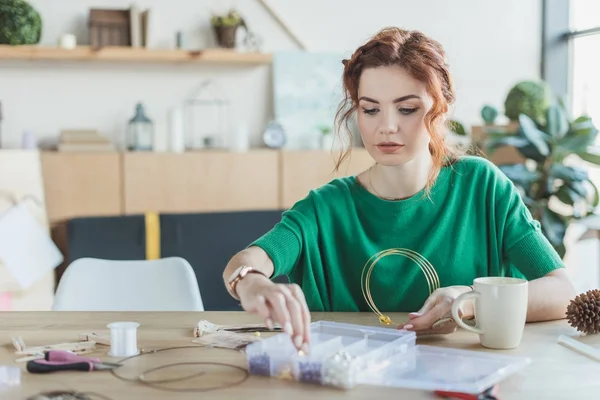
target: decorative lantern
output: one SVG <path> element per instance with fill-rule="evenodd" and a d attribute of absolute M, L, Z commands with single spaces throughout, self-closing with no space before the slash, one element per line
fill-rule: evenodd
<path fill-rule="evenodd" d="M 136 112 L 133 118 L 129 122 L 127 136 L 127 149 L 130 151 L 152 151 L 154 146 L 154 127 L 152 122 L 146 115 L 142 104 L 138 103 L 136 106 Z"/>
<path fill-rule="evenodd" d="M 189 93 L 184 102 L 186 148 L 191 150 L 203 148 L 222 148 L 227 146 L 225 142 L 229 128 L 228 123 L 228 112 L 229 100 L 219 94 L 225 92 L 211 80 L 207 80 L 202 82 Z"/>

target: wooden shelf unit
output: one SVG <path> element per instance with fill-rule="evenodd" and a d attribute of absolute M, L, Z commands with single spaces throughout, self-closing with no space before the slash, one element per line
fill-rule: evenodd
<path fill-rule="evenodd" d="M 199 51 L 160 49 L 154 49 L 123 47 L 106 47 L 96 50 L 86 46 L 80 46 L 71 50 L 58 47 L 49 47 L 34 45 L 16 46 L 0 45 L 0 60 L 35 61 L 89 61 L 126 62 L 181 63 L 218 64 L 261 65 L 269 65 L 272 61 L 272 54 L 260 53 L 244 53 L 233 50 L 216 48 Z"/>

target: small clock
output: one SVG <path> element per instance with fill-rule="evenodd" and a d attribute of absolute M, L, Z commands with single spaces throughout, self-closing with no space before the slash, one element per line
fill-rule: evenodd
<path fill-rule="evenodd" d="M 277 149 L 282 148 L 286 142 L 286 138 L 285 131 L 282 125 L 275 121 L 270 121 L 267 125 L 264 132 L 263 136 L 263 140 L 266 146 L 270 148 Z"/>

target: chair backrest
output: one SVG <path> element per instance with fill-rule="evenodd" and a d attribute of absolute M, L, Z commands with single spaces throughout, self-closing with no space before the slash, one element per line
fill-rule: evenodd
<path fill-rule="evenodd" d="M 55 296 L 53 310 L 64 311 L 205 311 L 195 274 L 191 266 L 185 259 L 178 257 L 167 257 L 156 260 L 110 260 L 94 258 L 80 258 L 70 264 L 61 278 Z"/>

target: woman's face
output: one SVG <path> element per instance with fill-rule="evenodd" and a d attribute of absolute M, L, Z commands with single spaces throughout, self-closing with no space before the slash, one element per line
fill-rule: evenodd
<path fill-rule="evenodd" d="M 410 76 L 406 71 L 398 67 L 380 67 L 364 69 L 359 82 L 358 94 L 357 121 L 365 147 L 376 162 L 382 165 L 393 166 L 402 165 L 423 154 L 427 154 L 430 137 L 425 125 L 424 117 L 432 105 L 432 101 L 426 91 L 426 85 Z"/>

